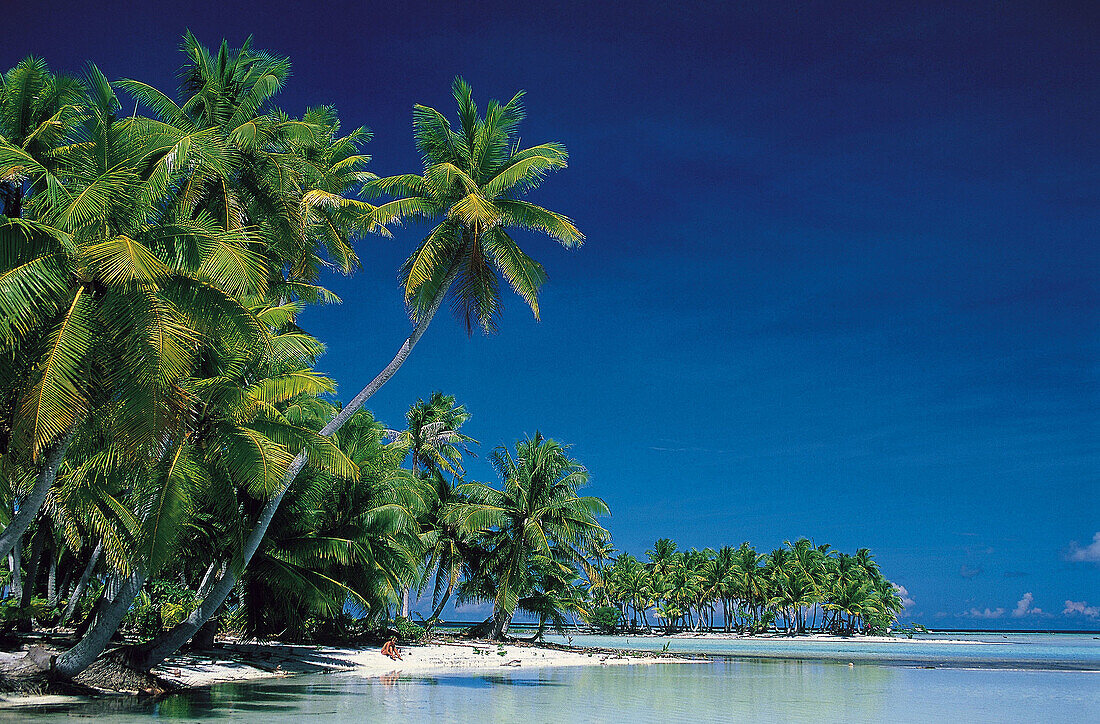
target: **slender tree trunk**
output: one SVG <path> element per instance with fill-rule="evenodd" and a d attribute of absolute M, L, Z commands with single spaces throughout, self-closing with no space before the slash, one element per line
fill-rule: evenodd
<path fill-rule="evenodd" d="M 76 560 L 72 561 L 73 565 L 63 566 L 62 562 L 66 560 L 63 551 L 59 555 L 57 568 L 59 572 L 59 578 L 56 585 L 58 600 L 55 606 L 60 607 L 61 601 L 67 598 L 66 593 L 73 588 L 73 581 L 74 577 L 77 572 L 75 568 Z"/>
<path fill-rule="evenodd" d="M 0 557 L 9 554 L 13 548 L 30 526 L 40 510 L 57 475 L 58 470 L 73 436 L 75 424 L 55 442 L 46 448 L 42 457 L 42 467 L 30 492 L 20 500 L 18 510 L 0 535 Z"/>
<path fill-rule="evenodd" d="M 229 564 L 200 604 L 188 618 L 135 653 L 131 663 L 142 671 L 150 669 L 178 650 L 220 607 L 259 546 L 285 493 L 305 464 L 306 459 L 304 451 L 296 457 L 288 469 L 279 492 L 267 501 L 246 541 L 237 565 Z M 447 274 L 431 304 L 389 364 L 340 411 L 334 419 L 319 432 L 323 436 L 331 436 L 379 389 L 398 371 L 428 327 L 439 308 L 447 291 L 457 275 L 458 267 L 454 266 Z"/>
<path fill-rule="evenodd" d="M 69 599 L 68 603 L 61 619 L 58 625 L 64 626 L 72 617 L 75 611 L 98 562 L 103 550 L 103 543 L 101 539 L 97 545 L 84 569 L 80 578 Z"/>
<path fill-rule="evenodd" d="M 192 639 L 191 644 L 191 649 L 197 651 L 203 651 L 213 648 L 218 630 L 218 618 L 211 618 L 202 626 Z"/>
<path fill-rule="evenodd" d="M 51 551 L 47 576 L 47 598 L 49 606 L 54 609 L 59 605 L 59 594 L 57 582 L 57 556 L 55 551 Z"/>
<path fill-rule="evenodd" d="M 20 606 L 25 608 L 30 605 L 36 590 L 36 586 L 39 575 L 39 570 L 44 548 L 45 537 L 46 531 L 40 525 L 31 539 L 30 556 L 26 570 L 20 602 Z M 29 617 L 25 620 L 29 626 Z"/>
<path fill-rule="evenodd" d="M 86 669 L 105 649 L 146 580 L 145 571 L 133 571 L 124 582 L 113 601 L 101 612 L 95 623 L 77 644 L 59 656 L 54 664 L 54 671 L 61 679 L 71 679 Z"/>
<path fill-rule="evenodd" d="M 495 640 L 504 640 L 507 636 L 508 631 L 512 618 L 512 614 L 499 607 L 495 607 L 493 617 L 493 629 L 491 638 Z"/>
<path fill-rule="evenodd" d="M 218 568 L 218 561 L 214 560 L 209 565 L 197 590 L 198 597 L 201 598 L 205 597 L 209 593 L 209 589 L 213 582 L 214 578 L 213 577 Z"/>
<path fill-rule="evenodd" d="M 21 552 L 22 547 L 21 543 L 12 548 L 8 555 L 8 561 L 10 573 L 9 596 L 14 599 L 21 600 L 23 588 L 22 581 L 22 575 Z"/>
<path fill-rule="evenodd" d="M 454 586 L 454 577 L 449 578 L 449 579 L 447 588 L 444 595 L 430 617 L 429 621 L 437 621 L 449 599 L 452 594 Z"/>

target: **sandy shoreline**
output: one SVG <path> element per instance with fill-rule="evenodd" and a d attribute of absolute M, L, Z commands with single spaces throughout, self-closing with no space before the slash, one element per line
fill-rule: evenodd
<path fill-rule="evenodd" d="M 296 645 L 229 644 L 222 651 L 224 658 L 212 652 L 197 656 L 177 656 L 154 670 L 158 676 L 183 686 L 199 686 L 228 681 L 311 672 L 344 671 L 368 677 L 396 674 L 428 674 L 461 671 L 521 668 L 668 663 L 686 663 L 694 660 L 683 656 L 657 656 L 647 652 L 612 652 L 597 650 L 571 650 L 511 643 L 499 644 L 488 642 L 445 642 L 400 647 L 403 659 L 396 661 L 381 654 L 378 647 L 360 648 Z"/>
<path fill-rule="evenodd" d="M 700 633 L 682 632 L 669 635 L 644 635 L 653 638 L 754 641 L 767 642 L 802 642 L 839 643 L 897 643 L 914 642 L 926 644 L 985 645 L 994 644 L 998 642 L 955 639 L 932 639 L 924 637 L 910 639 L 902 636 L 876 636 L 872 635 L 844 636 L 817 633 L 792 636 L 784 634 L 746 634 L 711 632 Z"/>
<path fill-rule="evenodd" d="M 195 654 L 177 655 L 152 671 L 157 677 L 180 688 L 195 688 L 221 683 L 313 673 L 343 672 L 366 677 L 398 676 L 404 674 L 424 675 L 524 668 L 692 663 L 704 660 L 680 655 L 659 655 L 654 653 L 556 647 L 511 642 L 503 644 L 482 641 L 442 642 L 400 647 L 403 659 L 396 661 L 381 654 L 379 647 L 341 647 L 310 645 L 243 643 L 228 643 L 218 649 Z M 0 707 L 39 706 L 77 701 L 79 697 L 55 695 L 0 694 Z"/>

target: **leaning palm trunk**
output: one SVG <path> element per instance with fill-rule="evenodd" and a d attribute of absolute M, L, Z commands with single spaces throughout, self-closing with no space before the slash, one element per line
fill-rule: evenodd
<path fill-rule="evenodd" d="M 504 640 L 507 636 L 512 617 L 512 614 L 499 605 L 494 608 L 493 621 L 493 625 L 491 634 L 491 638 L 495 640 Z"/>
<path fill-rule="evenodd" d="M 436 607 L 427 622 L 433 623 L 437 622 L 442 613 L 443 610 L 452 594 L 454 588 L 455 580 L 453 577 L 449 579 L 447 588 L 444 595 Z"/>
<path fill-rule="evenodd" d="M 131 658 L 131 665 L 141 670 L 148 670 L 176 652 L 214 615 L 231 591 L 258 548 L 286 492 L 305 464 L 305 453 L 301 452 L 294 460 L 288 469 L 279 492 L 267 501 L 246 541 L 237 564 L 227 566 L 198 607 L 185 620 L 134 653 Z M 337 416 L 320 431 L 321 436 L 331 436 L 383 385 L 396 373 L 426 330 L 441 304 L 458 271 L 457 265 L 450 269 L 430 305 L 417 321 L 413 330 L 389 364 L 343 408 Z"/>
<path fill-rule="evenodd" d="M 102 553 L 103 547 L 103 543 L 100 539 L 82 573 L 81 577 L 78 582 L 71 595 L 59 624 L 63 626 L 71 619 L 91 577 L 97 563 Z"/>
<path fill-rule="evenodd" d="M 126 579 L 112 602 L 104 608 L 95 623 L 77 644 L 58 657 L 53 667 L 54 673 L 62 679 L 71 679 L 85 670 L 104 651 L 145 582 L 147 576 L 143 570 L 133 570 Z"/>
<path fill-rule="evenodd" d="M 19 509 L 0 535 L 0 560 L 10 553 L 34 520 L 44 503 L 49 491 L 56 479 L 58 471 L 73 435 L 75 426 L 66 432 L 55 442 L 46 448 L 45 453 L 42 457 L 42 467 L 37 476 L 33 487 L 24 498 L 20 500 Z"/>

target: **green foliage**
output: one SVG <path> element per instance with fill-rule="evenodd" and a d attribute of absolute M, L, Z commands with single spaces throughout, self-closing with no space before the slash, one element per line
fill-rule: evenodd
<path fill-rule="evenodd" d="M 427 217 L 435 224 L 401 271 L 407 302 L 416 321 L 446 293 L 468 328 L 495 329 L 501 276 L 537 315 L 544 270 L 510 236 L 516 229 L 540 233 L 571 249 L 584 238 L 568 218 L 522 199 L 568 159 L 561 143 L 518 146 L 523 94 L 479 110 L 463 80 L 453 85 L 460 123 L 455 129 L 434 109 L 416 106 L 413 131 L 424 162 L 421 174 L 378 179 L 367 170 L 365 128 L 343 129 L 335 108 L 320 105 L 293 118 L 274 103 L 290 76 L 289 59 L 244 44 L 206 47 L 187 32 L 179 87 L 171 95 L 134 78 L 111 82 L 92 64 L 80 79 L 52 74 L 42 59 L 28 58 L 4 75 L 0 91 L 0 518 L 3 525 L 41 472 L 53 465 L 57 474 L 33 530 L 54 580 L 74 581 L 87 565 L 91 580 L 79 603 L 82 619 L 109 581 L 137 573 L 147 580 L 121 626 L 142 640 L 157 636 L 186 618 L 224 572 L 236 575 L 247 535 L 268 501 L 282 501 L 264 539 L 219 614 L 221 631 L 293 639 L 353 636 L 392 621 L 403 592 L 434 585 L 432 624 L 453 594 L 496 602 L 501 625 L 519 611 L 539 619 L 538 634 L 592 608 L 584 577 L 586 552 L 609 539 L 595 518 L 608 512 L 601 499 L 576 494 L 588 475 L 560 444 L 537 436 L 495 456 L 501 488 L 464 481 L 463 457 L 476 442 L 459 431 L 470 415 L 453 397 L 437 392 L 411 406 L 404 431 L 391 435 L 365 411 L 329 437 L 335 382 L 313 369 L 325 346 L 296 323 L 306 305 L 340 301 L 317 283 L 326 269 L 348 274 L 360 267 L 352 240 L 404 220 Z M 37 597 L 27 611 L 5 600 L 1 616 L 52 616 Z M 402 640 L 420 640 L 425 629 L 402 618 L 395 621 Z M 303 472 L 285 489 L 294 459 L 305 460 Z M 359 198 L 392 197 L 378 208 Z"/>
<path fill-rule="evenodd" d="M 187 617 L 199 602 L 199 598 L 191 589 L 178 583 L 164 580 L 153 580 L 139 595 L 123 623 L 125 629 L 142 639 L 148 639 L 175 625 Z"/>
<path fill-rule="evenodd" d="M 622 619 L 622 613 L 616 606 L 599 606 L 592 609 L 587 620 L 594 627 L 601 633 L 610 634 L 615 633 L 618 629 Z"/>
<path fill-rule="evenodd" d="M 0 626 L 5 628 L 19 621 L 36 620 L 48 620 L 55 619 L 59 614 L 58 610 L 49 603 L 46 599 L 38 597 L 32 598 L 26 607 L 21 606 L 16 598 L 10 598 L 0 599 Z"/>
<path fill-rule="evenodd" d="M 629 615 L 629 627 L 649 627 L 648 612 L 652 610 L 668 631 L 714 626 L 716 615 L 722 614 L 721 628 L 759 634 L 775 626 L 789 633 L 803 633 L 813 628 L 839 633 L 886 633 L 903 607 L 897 588 L 884 577 L 867 549 L 860 549 L 854 556 L 832 551 L 829 546 L 814 546 L 804 537 L 766 555 L 759 555 L 748 543 L 715 551 L 709 549 L 680 551 L 671 539 L 659 539 L 647 554 L 648 562 L 643 564 L 628 554 L 619 555 L 601 575 L 599 589 L 604 599 Z"/>
<path fill-rule="evenodd" d="M 455 315 L 463 320 L 469 333 L 477 325 L 487 332 L 494 331 L 501 304 L 499 274 L 539 318 L 538 294 L 547 277 L 543 266 L 525 253 L 510 234 L 517 230 L 541 233 L 570 249 L 582 245 L 584 237 L 569 218 L 520 199 L 552 172 L 566 167 L 568 155 L 563 144 L 552 142 L 519 149 L 518 126 L 525 116 L 522 90 L 504 105 L 491 99 L 482 115 L 475 102 L 469 84 L 456 77 L 452 89 L 458 109 L 459 126 L 455 129 L 441 112 L 423 105 L 414 106 L 413 131 L 423 162 L 422 175 L 407 174 L 370 181 L 363 187 L 368 197 L 392 196 L 372 212 L 371 219 L 381 225 L 426 219 L 436 223 L 401 270 L 406 298 L 413 320 L 418 320 L 431 310 L 439 294 L 449 295 Z"/>
<path fill-rule="evenodd" d="M 413 643 L 421 640 L 425 635 L 425 629 L 421 626 L 403 617 L 397 617 L 394 622 L 394 627 L 396 630 L 400 641 Z"/>
<path fill-rule="evenodd" d="M 501 479 L 502 491 L 481 483 L 467 483 L 458 489 L 467 501 L 453 507 L 446 518 L 454 525 L 479 534 L 481 551 L 471 559 L 470 573 L 459 589 L 459 601 L 492 601 L 494 608 L 492 636 L 501 637 L 517 610 L 536 616 L 539 623 L 538 637 L 548 623 L 562 630 L 567 612 L 584 614 L 588 605 L 575 563 L 590 544 L 610 536 L 597 522 L 596 516 L 610 514 L 605 503 L 597 497 L 577 495 L 577 490 L 588 483 L 587 470 L 568 455 L 568 447 L 537 434 L 516 443 L 514 453 L 505 446 L 498 447 L 489 458 Z"/>

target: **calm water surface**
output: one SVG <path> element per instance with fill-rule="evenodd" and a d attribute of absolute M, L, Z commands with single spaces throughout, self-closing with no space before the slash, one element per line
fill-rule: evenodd
<path fill-rule="evenodd" d="M 215 686 L 151 702 L 119 701 L 89 703 L 52 710 L 19 713 L 20 720 L 57 721 L 86 717 L 109 722 L 145 722 L 152 718 L 191 721 L 207 720 L 276 723 L 307 718 L 322 721 L 557 722 L 594 721 L 662 722 L 673 721 L 712 722 L 724 721 L 1073 722 L 1100 721 L 1100 672 L 1039 669 L 1030 665 L 1014 668 L 973 668 L 973 661 L 933 668 L 854 657 L 852 662 L 814 658 L 756 658 L 753 652 L 736 651 L 734 655 L 699 664 L 513 670 L 428 677 L 398 676 L 370 679 L 347 673 Z M 1029 659 L 1061 660 L 1067 653 L 1093 656 L 1100 665 L 1100 641 L 1087 637 L 1045 639 L 1033 638 L 1008 644 L 1028 648 Z M 660 648 L 668 639 L 613 639 L 620 647 L 631 641 Z M 987 653 L 988 661 L 1005 664 L 1004 653 L 1018 650 L 1001 648 L 999 658 Z M 884 654 L 891 660 L 902 658 L 898 643 Z M 925 648 L 901 649 L 907 656 Z M 723 642 L 730 648 L 747 642 Z M 713 641 L 691 643 L 714 646 Z"/>
<path fill-rule="evenodd" d="M 570 641 L 575 645 L 637 649 L 649 651 L 662 650 L 667 644 L 669 652 L 729 656 L 830 660 L 848 662 L 872 661 L 905 664 L 963 667 L 1055 669 L 1100 671 L 1100 634 L 988 634 L 951 634 L 918 636 L 912 639 L 898 638 L 888 642 L 846 641 L 824 641 L 801 638 L 776 640 L 760 639 L 724 639 L 681 637 L 624 636 L 575 636 L 568 638 L 549 635 L 548 640 L 563 643 Z"/>

